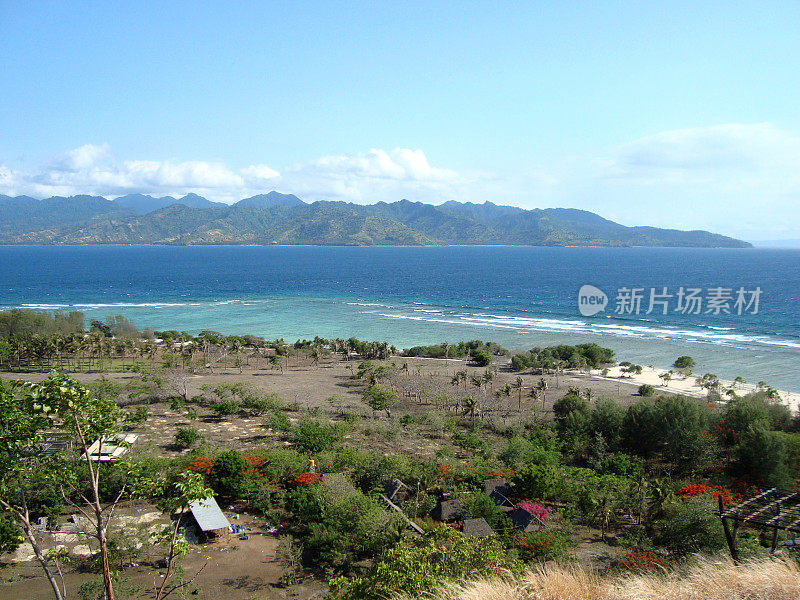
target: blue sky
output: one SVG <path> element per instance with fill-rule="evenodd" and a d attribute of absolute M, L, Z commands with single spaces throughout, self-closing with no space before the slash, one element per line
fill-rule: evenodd
<path fill-rule="evenodd" d="M 0 193 L 40 196 L 86 192 L 111 197 L 134 191 L 164 195 L 193 191 L 224 202 L 274 188 L 310 199 L 340 199 L 363 203 L 404 198 L 436 203 L 450 199 L 504 203 L 526 207 L 569 206 L 589 209 L 624 223 L 709 229 L 750 239 L 800 238 L 800 3 L 796 2 L 618 2 L 401 2 L 224 2 L 0 2 L 0 73 Z"/>

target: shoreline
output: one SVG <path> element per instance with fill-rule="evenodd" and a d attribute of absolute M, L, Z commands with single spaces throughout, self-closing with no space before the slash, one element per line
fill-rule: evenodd
<path fill-rule="evenodd" d="M 647 366 L 642 368 L 642 374 L 628 373 L 623 373 L 620 366 L 610 367 L 607 375 L 603 376 L 601 370 L 590 370 L 590 377 L 638 386 L 646 384 L 652 386 L 657 391 L 677 393 L 683 395 L 698 398 L 705 398 L 708 393 L 706 389 L 700 387 L 696 382 L 696 374 L 682 379 L 678 374 L 673 373 L 674 378 L 665 385 L 659 376 L 670 370 Z M 800 393 L 777 389 L 782 405 L 788 406 L 793 412 L 800 412 Z M 733 386 L 736 393 L 740 396 L 757 391 L 757 385 L 748 382 L 741 384 L 728 380 L 719 379 L 724 389 Z M 722 395 L 723 401 L 728 400 L 723 391 Z"/>

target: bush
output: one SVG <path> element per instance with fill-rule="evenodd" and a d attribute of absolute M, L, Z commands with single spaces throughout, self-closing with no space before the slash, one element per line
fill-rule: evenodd
<path fill-rule="evenodd" d="M 146 406 L 137 406 L 133 411 L 126 413 L 124 420 L 125 424 L 133 426 L 141 425 L 146 422 L 149 416 L 148 410 Z"/>
<path fill-rule="evenodd" d="M 220 417 L 232 416 L 238 414 L 241 408 L 238 401 L 231 399 L 224 399 L 212 405 L 212 411 Z"/>
<path fill-rule="evenodd" d="M 473 351 L 471 355 L 473 364 L 479 367 L 485 367 L 489 366 L 492 362 L 492 355 L 487 351 L 482 349 L 478 349 Z"/>
<path fill-rule="evenodd" d="M 386 552 L 383 557 L 365 577 L 351 579 L 342 577 L 330 581 L 333 593 L 341 593 L 342 600 L 377 600 L 397 596 L 417 597 L 439 587 L 443 583 L 452 582 L 464 579 L 495 576 L 500 569 L 507 569 L 514 573 L 520 570 L 521 565 L 507 556 L 502 543 L 496 536 L 480 539 L 468 537 L 447 527 L 438 527 L 421 537 L 405 538 Z"/>
<path fill-rule="evenodd" d="M 554 415 L 556 419 L 563 419 L 573 412 L 590 413 L 590 408 L 588 402 L 582 397 L 574 393 L 569 393 L 554 403 L 553 408 Z"/>
<path fill-rule="evenodd" d="M 492 498 L 482 492 L 478 492 L 465 499 L 464 504 L 463 515 L 464 519 L 480 518 L 484 518 L 491 527 L 497 531 L 504 529 L 510 525 L 508 518 L 497 506 Z"/>
<path fill-rule="evenodd" d="M 652 397 L 655 392 L 655 388 L 651 385 L 647 384 L 643 384 L 638 388 L 638 392 L 640 396 L 645 397 Z"/>
<path fill-rule="evenodd" d="M 697 365 L 696 364 L 693 358 L 684 354 L 676 359 L 673 365 L 676 369 L 690 369 Z"/>
<path fill-rule="evenodd" d="M 698 552 L 704 552 L 713 553 L 725 547 L 725 541 L 721 524 L 715 512 L 715 506 L 708 496 L 698 496 L 673 502 L 665 511 L 664 519 L 656 524 L 653 539 L 655 543 L 677 556 L 684 556 Z"/>
<path fill-rule="evenodd" d="M 344 434 L 344 428 L 327 423 L 320 423 L 311 419 L 302 419 L 296 423 L 293 429 L 293 433 L 294 441 L 300 449 L 313 453 L 317 453 L 331 449 L 338 445 Z"/>
<path fill-rule="evenodd" d="M 572 544 L 567 535 L 562 531 L 554 529 L 548 529 L 549 530 L 536 531 L 528 533 L 524 533 L 517 536 L 514 541 L 515 546 L 518 550 L 522 559 L 526 561 L 540 561 L 557 560 L 562 559 Z"/>
<path fill-rule="evenodd" d="M 289 432 L 292 428 L 291 420 L 289 418 L 286 414 L 280 411 L 272 411 L 267 421 L 267 426 L 271 428 L 273 431 L 280 432 Z"/>
<path fill-rule="evenodd" d="M 247 485 L 246 478 L 244 474 L 245 470 L 249 465 L 245 459 L 236 451 L 227 451 L 216 458 L 209 474 L 209 482 L 216 493 L 228 498 L 235 499 L 242 497 L 246 491 Z"/>
<path fill-rule="evenodd" d="M 20 528 L 8 518 L 0 517 L 0 555 L 13 552 L 17 549 L 24 539 Z"/>
<path fill-rule="evenodd" d="M 531 360 L 529 355 L 525 354 L 515 354 L 511 360 L 511 370 L 517 372 L 525 370 L 531 366 Z"/>
<path fill-rule="evenodd" d="M 271 394 L 265 397 L 260 397 L 252 395 L 247 395 L 242 402 L 242 407 L 247 410 L 252 415 L 258 416 L 272 410 L 273 411 L 281 409 L 283 404 L 278 394 Z"/>
<path fill-rule="evenodd" d="M 174 446 L 179 449 L 184 449 L 189 448 L 192 446 L 202 438 L 201 434 L 193 427 L 179 427 L 175 434 Z"/>

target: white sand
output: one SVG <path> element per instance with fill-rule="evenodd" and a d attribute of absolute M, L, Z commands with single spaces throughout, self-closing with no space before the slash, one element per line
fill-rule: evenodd
<path fill-rule="evenodd" d="M 696 382 L 697 375 L 693 375 L 686 378 L 676 372 L 672 374 L 673 379 L 665 385 L 659 376 L 668 370 L 649 367 L 644 367 L 641 374 L 622 373 L 622 368 L 617 366 L 609 369 L 608 375 L 604 376 L 600 370 L 592 371 L 592 376 L 613 381 L 621 380 L 622 382 L 638 386 L 646 383 L 657 389 L 694 397 L 703 398 L 707 396 L 707 391 L 699 386 Z M 800 394 L 779 390 L 780 401 L 794 411 L 800 410 Z M 756 390 L 756 384 L 747 383 L 743 384 L 736 384 L 734 390 L 740 396 Z M 725 389 L 733 385 L 732 381 L 720 380 Z M 723 400 L 728 398 L 722 390 Z"/>

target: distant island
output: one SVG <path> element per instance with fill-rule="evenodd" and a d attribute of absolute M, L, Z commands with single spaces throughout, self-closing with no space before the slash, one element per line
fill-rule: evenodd
<path fill-rule="evenodd" d="M 211 201 L 196 194 L 189 194 L 180 198 L 131 194 L 111 200 L 98 196 L 83 195 L 37 199 L 26 196 L 11 197 L 0 195 L 0 243 L 10 245 L 147 244 L 196 245 L 228 244 L 341 245 L 454 245 L 629 246 L 747 248 L 750 243 L 706 231 L 685 231 L 644 226 L 626 227 L 588 211 L 565 208 L 535 209 L 529 210 L 487 202 L 480 204 L 450 201 L 438 206 L 405 200 L 364 205 L 335 201 L 304 202 L 296 195 L 273 192 L 243 199 L 231 205 Z"/>

